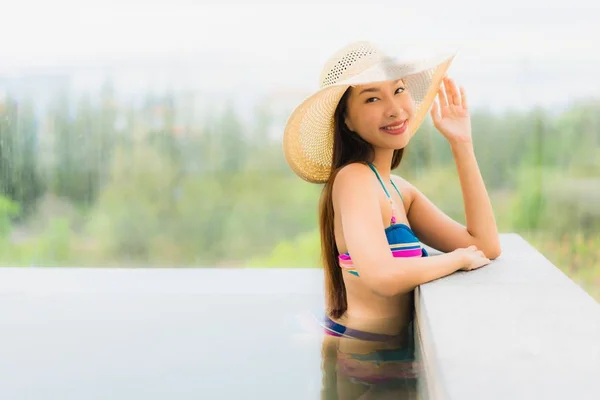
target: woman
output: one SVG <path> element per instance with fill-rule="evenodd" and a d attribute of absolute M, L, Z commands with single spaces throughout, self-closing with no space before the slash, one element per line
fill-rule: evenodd
<path fill-rule="evenodd" d="M 501 253 L 495 218 L 474 153 L 466 94 L 446 74 L 454 55 L 409 61 L 390 58 L 370 42 L 355 42 L 341 49 L 327 62 L 321 76 L 321 89 L 308 98 L 292 112 L 284 133 L 284 151 L 288 164 L 302 178 L 313 183 L 324 183 L 320 207 L 320 224 L 327 313 L 324 323 L 326 332 L 339 339 L 327 342 L 335 347 L 339 371 L 354 371 L 354 380 L 368 385 L 379 380 L 364 378 L 373 372 L 364 368 L 365 360 L 386 357 L 372 352 L 387 350 L 396 351 L 397 364 L 412 359 L 412 352 L 397 351 L 400 343 L 410 350 L 413 312 L 413 291 L 419 285 L 448 275 L 459 270 L 473 270 L 486 265 Z M 430 108 L 434 126 L 448 141 L 456 163 L 462 190 L 467 223 L 466 227 L 448 217 L 408 181 L 390 172 L 400 164 L 404 150 Z M 444 253 L 430 258 L 422 244 Z M 384 361 L 379 360 L 375 369 L 379 370 Z M 324 354 L 332 354 L 329 347 Z"/>

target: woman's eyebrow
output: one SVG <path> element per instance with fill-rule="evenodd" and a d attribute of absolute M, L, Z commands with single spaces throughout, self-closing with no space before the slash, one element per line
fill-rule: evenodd
<path fill-rule="evenodd" d="M 364 89 L 358 94 L 361 95 L 364 93 L 369 92 L 377 92 L 381 91 L 377 88 L 367 88 L 365 89 Z"/>
<path fill-rule="evenodd" d="M 381 90 L 378 88 L 371 87 L 369 88 L 364 89 L 358 94 L 361 95 L 367 92 L 378 92 Z M 394 81 L 394 84 L 398 84 L 397 83 L 402 81 L 402 79 L 396 79 L 398 80 Z"/>

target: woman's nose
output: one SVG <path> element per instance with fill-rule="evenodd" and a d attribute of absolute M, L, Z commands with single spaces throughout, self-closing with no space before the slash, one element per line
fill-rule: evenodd
<path fill-rule="evenodd" d="M 400 105 L 397 101 L 389 100 L 386 109 L 386 117 L 391 118 L 396 118 L 402 116 L 405 112 L 401 104 Z"/>

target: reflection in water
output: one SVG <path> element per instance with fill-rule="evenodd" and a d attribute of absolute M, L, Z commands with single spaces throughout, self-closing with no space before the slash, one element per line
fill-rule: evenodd
<path fill-rule="evenodd" d="M 423 399 L 424 397 L 419 391 L 419 381 L 422 375 L 420 365 L 416 358 L 413 322 L 407 323 L 397 335 L 380 334 L 369 331 L 360 330 L 339 324 L 325 317 L 320 323 L 324 332 L 322 347 L 322 400 L 347 399 Z"/>

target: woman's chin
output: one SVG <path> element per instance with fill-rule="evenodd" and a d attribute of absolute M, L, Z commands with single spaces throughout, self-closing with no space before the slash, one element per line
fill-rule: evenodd
<path fill-rule="evenodd" d="M 405 138 L 401 138 L 403 139 L 395 140 L 394 141 L 394 142 L 391 147 L 392 147 L 393 150 L 399 150 L 404 148 L 405 147 L 406 147 L 410 140 Z"/>
<path fill-rule="evenodd" d="M 399 150 L 407 146 L 410 140 L 410 138 L 406 136 L 402 135 L 402 137 L 386 137 L 382 140 L 378 140 L 378 142 L 375 146 L 381 149 L 394 150 Z"/>

